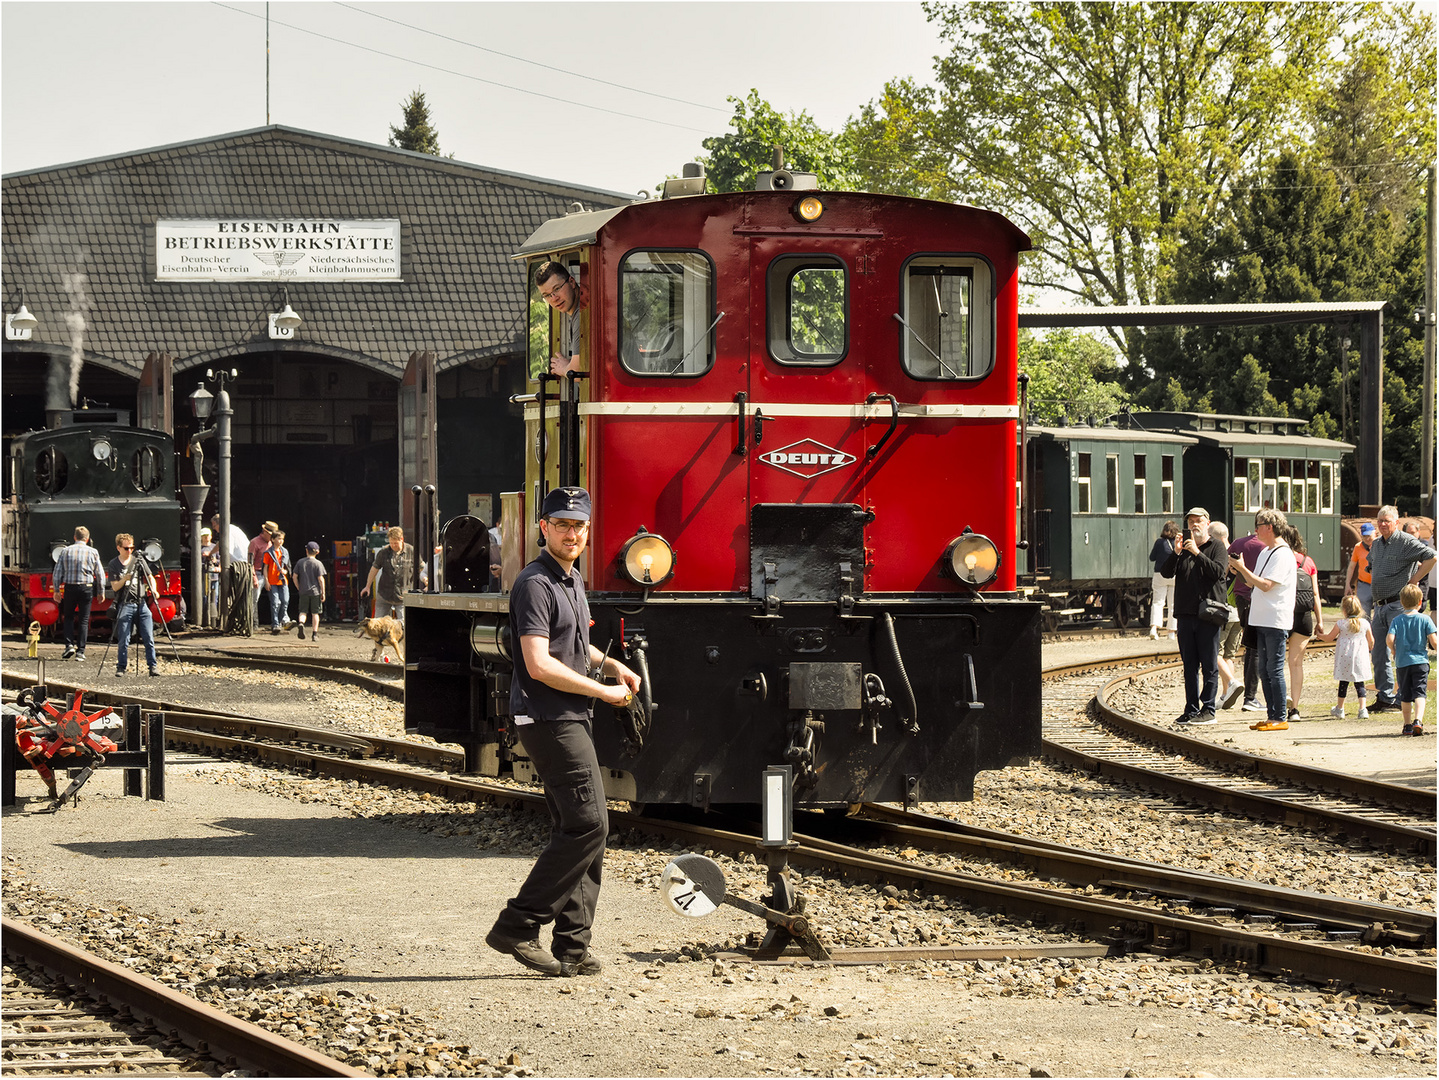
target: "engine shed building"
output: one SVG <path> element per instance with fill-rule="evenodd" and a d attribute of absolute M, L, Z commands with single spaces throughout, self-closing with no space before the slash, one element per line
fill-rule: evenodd
<path fill-rule="evenodd" d="M 233 408 L 231 518 L 251 536 L 266 519 L 280 523 L 293 554 L 308 541 L 350 540 L 376 522 L 411 524 L 410 484 L 436 484 L 441 521 L 477 506 L 488 520 L 501 492 L 523 485 L 523 417 L 508 397 L 525 390 L 526 281 L 510 255 L 543 222 L 580 208 L 591 210 L 623 205 L 629 196 L 281 126 L 271 127 L 3 176 L 3 275 L 7 317 L 24 307 L 38 320 L 32 331 L 7 330 L 3 354 L 3 429 L 7 436 L 50 425 L 62 412 L 87 403 L 134 412 L 137 424 L 174 433 L 182 482 L 195 480 L 186 444 L 199 427 L 186 402 L 210 372 L 236 372 L 225 383 Z M 216 449 L 212 440 L 204 446 L 204 481 L 212 486 L 204 517 L 216 512 Z M 288 309 L 300 318 L 298 328 L 274 324 Z"/>

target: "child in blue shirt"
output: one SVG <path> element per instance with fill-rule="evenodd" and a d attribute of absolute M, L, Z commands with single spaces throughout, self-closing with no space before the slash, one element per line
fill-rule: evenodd
<path fill-rule="evenodd" d="M 1422 722 L 1429 671 L 1427 652 L 1436 648 L 1436 627 L 1428 616 L 1418 613 L 1424 595 L 1416 585 L 1408 584 L 1401 590 L 1399 599 L 1404 613 L 1391 621 L 1386 641 L 1393 655 L 1399 696 L 1404 724 L 1402 735 L 1424 735 Z"/>

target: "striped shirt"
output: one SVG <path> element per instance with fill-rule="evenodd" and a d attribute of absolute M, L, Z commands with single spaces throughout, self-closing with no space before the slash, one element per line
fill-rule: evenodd
<path fill-rule="evenodd" d="M 78 541 L 62 549 L 53 569 L 53 581 L 66 585 L 94 585 L 97 591 L 103 590 L 105 578 L 105 568 L 97 552 L 86 543 Z"/>

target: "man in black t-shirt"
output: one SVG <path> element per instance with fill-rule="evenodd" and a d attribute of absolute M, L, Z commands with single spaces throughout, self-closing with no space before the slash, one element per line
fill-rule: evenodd
<path fill-rule="evenodd" d="M 530 968 L 551 975 L 596 975 L 602 968 L 588 950 L 599 888 L 608 826 L 602 775 L 594 746 L 590 699 L 597 698 L 620 707 L 640 688 L 640 677 L 616 659 L 607 657 L 589 643 L 589 611 L 582 578 L 573 568 L 587 543 L 592 501 L 583 488 L 563 487 L 552 490 L 544 500 L 540 525 L 545 549 L 518 575 L 510 594 L 510 638 L 518 643 L 511 683 L 510 710 L 519 740 L 543 782 L 552 824 L 551 837 L 516 897 L 508 901 L 485 942 Z M 541 926 L 554 923 L 552 949 L 547 952 L 537 940 Z M 602 684 L 591 673 L 616 677 L 618 684 Z"/>

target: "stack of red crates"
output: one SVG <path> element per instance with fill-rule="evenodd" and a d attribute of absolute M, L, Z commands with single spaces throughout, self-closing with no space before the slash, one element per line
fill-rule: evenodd
<path fill-rule="evenodd" d="M 357 621 L 358 586 L 351 541 L 333 541 L 333 564 L 331 568 L 335 617 L 340 621 Z"/>

